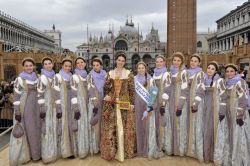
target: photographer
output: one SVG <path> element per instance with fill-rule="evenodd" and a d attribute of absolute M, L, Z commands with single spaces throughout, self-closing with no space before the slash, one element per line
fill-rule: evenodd
<path fill-rule="evenodd" d="M 0 104 L 2 108 L 1 111 L 0 117 L 2 125 L 0 126 L 5 127 L 10 127 L 12 125 L 13 121 L 12 122 L 13 116 L 13 108 L 12 110 L 13 104 L 13 88 L 12 90 L 11 86 L 6 86 L 3 90 L 3 95 L 1 99 L 0 100 Z"/>

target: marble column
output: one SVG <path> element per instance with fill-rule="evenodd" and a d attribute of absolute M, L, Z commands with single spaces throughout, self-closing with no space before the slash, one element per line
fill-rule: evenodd
<path fill-rule="evenodd" d="M 244 43 L 248 43 L 248 38 L 247 33 L 244 33 Z"/>

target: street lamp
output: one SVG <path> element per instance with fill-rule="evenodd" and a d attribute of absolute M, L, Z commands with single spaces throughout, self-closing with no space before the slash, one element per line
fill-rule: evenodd
<path fill-rule="evenodd" d="M 89 53 L 90 51 L 88 47 L 87 52 L 87 57 L 88 55 L 87 63 L 88 61 L 87 65 L 88 71 L 90 66 L 89 61 Z"/>

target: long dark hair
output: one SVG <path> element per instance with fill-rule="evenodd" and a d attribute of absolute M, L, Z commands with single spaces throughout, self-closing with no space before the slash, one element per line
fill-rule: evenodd
<path fill-rule="evenodd" d="M 213 85 L 215 75 L 216 77 L 217 72 L 217 70 L 212 77 L 212 82 L 210 83 L 210 87 L 214 86 Z"/>
<path fill-rule="evenodd" d="M 217 73 L 218 75 L 218 64 L 217 66 L 216 62 L 213 62 L 209 63 L 207 67 L 210 65 L 213 65 L 214 66 L 216 71 L 215 72 L 213 76 L 212 77 L 212 82 L 210 83 L 210 87 L 212 87 L 214 82 L 214 78 L 216 75 Z"/>

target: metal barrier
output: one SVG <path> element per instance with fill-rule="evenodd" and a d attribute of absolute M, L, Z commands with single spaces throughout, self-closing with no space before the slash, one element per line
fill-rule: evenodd
<path fill-rule="evenodd" d="M 13 125 L 6 130 L 0 134 L 0 140 L 2 140 L 2 136 L 3 137 L 7 134 L 12 131 L 13 127 Z M 7 148 L 9 144 L 7 141 L 6 144 L 5 144 L 1 147 L 0 148 L 0 152 L 6 148 L 6 146 Z"/>
<path fill-rule="evenodd" d="M 4 136 L 5 134 L 9 132 L 13 129 L 13 125 L 6 130 L 0 134 L 0 137 Z"/>

